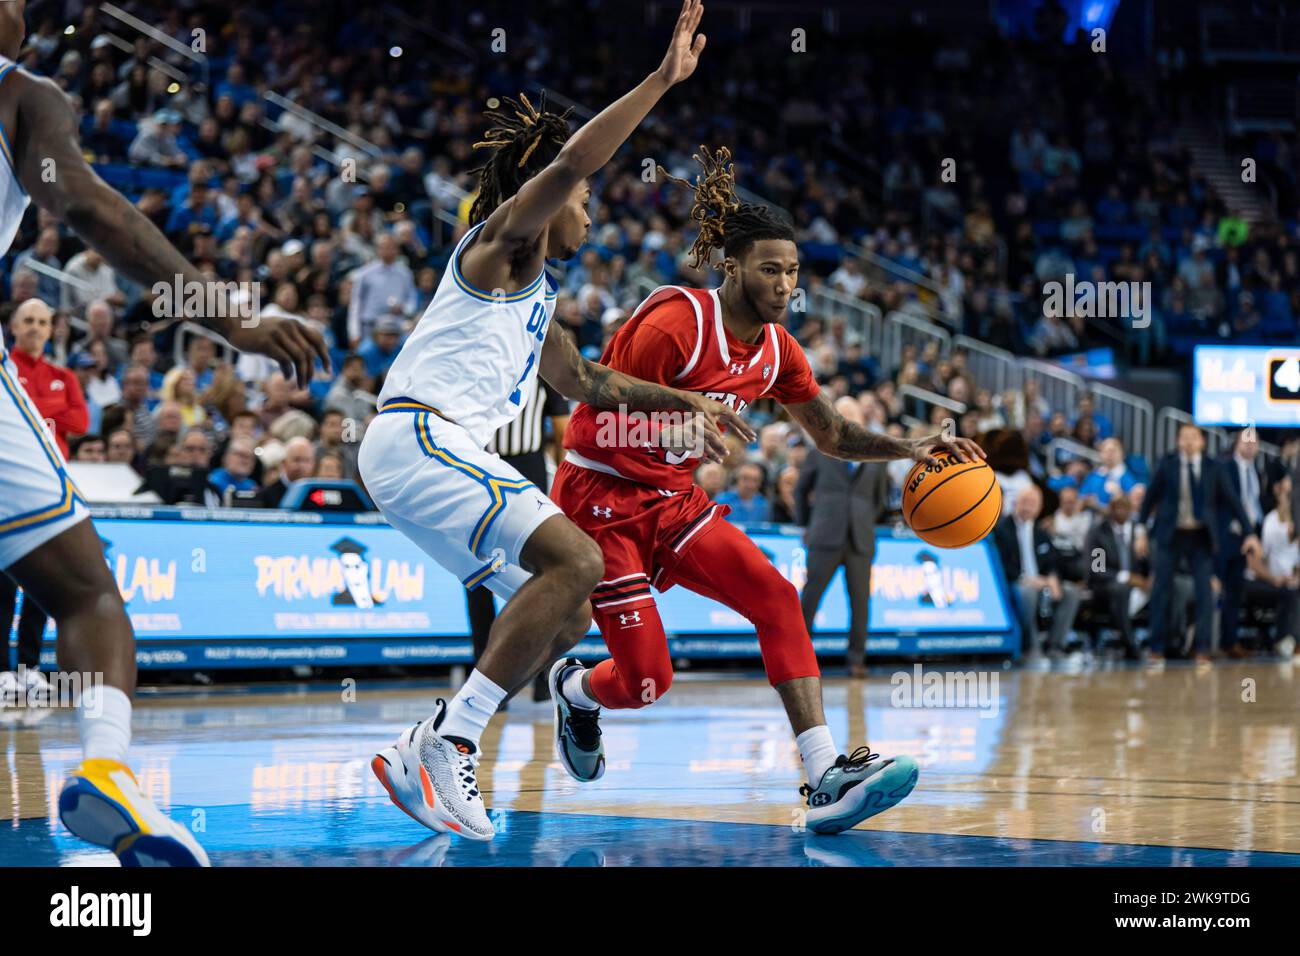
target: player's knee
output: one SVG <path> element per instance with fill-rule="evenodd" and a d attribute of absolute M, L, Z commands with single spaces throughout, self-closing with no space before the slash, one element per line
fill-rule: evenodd
<path fill-rule="evenodd" d="M 671 687 L 673 678 L 671 662 L 665 661 L 656 665 L 623 675 L 623 690 L 628 708 L 637 709 L 651 705 L 664 696 Z"/>
<path fill-rule="evenodd" d="M 589 630 L 592 622 L 592 610 L 590 601 L 585 601 L 567 620 L 557 635 L 552 651 L 552 657 L 557 658 L 563 656 L 570 650 L 579 643 Z"/>
<path fill-rule="evenodd" d="M 589 595 L 604 574 L 604 562 L 602 553 L 594 541 L 584 535 L 567 557 L 565 567 L 566 572 L 579 592 L 585 595 Z"/>

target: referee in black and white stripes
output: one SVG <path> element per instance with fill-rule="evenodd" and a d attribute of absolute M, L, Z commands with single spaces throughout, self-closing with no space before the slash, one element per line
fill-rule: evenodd
<path fill-rule="evenodd" d="M 561 455 L 564 430 L 569 418 L 569 403 L 557 393 L 547 389 L 539 376 L 535 376 L 531 392 L 518 418 L 498 429 L 485 450 L 496 453 L 544 492 L 549 492 L 550 478 L 544 449 L 546 437 L 545 421 L 550 420 L 556 463 Z M 493 594 L 485 586 L 478 586 L 468 593 L 467 603 L 475 663 L 485 649 L 492 624 L 496 618 Z M 534 699 L 540 701 L 548 698 L 546 682 L 547 667 L 543 667 L 534 681 Z"/>

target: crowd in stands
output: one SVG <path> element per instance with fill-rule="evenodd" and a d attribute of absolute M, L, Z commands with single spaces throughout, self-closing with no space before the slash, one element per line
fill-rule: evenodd
<path fill-rule="evenodd" d="M 421 29 L 455 39 L 461 54 L 422 38 L 399 51 L 390 11 L 335 2 L 120 4 L 189 48 L 203 34 L 202 86 L 194 63 L 141 36 L 128 51 L 108 40 L 96 4 L 71 0 L 42 6 L 19 65 L 55 79 L 82 109 L 82 145 L 99 170 L 211 278 L 257 285 L 265 311 L 311 322 L 329 341 L 335 374 L 295 384 L 268 362 L 156 318 L 152 290 L 133 287 L 47 213 L 32 207 L 4 266 L 6 342 L 64 394 L 48 417 L 73 460 L 128 463 L 167 500 L 276 507 L 290 482 L 307 477 L 356 479 L 356 451 L 386 371 L 437 287 L 474 192 L 473 151 L 490 98 L 550 87 L 593 109 L 612 101 L 654 65 L 615 55 L 615 17 L 565 17 L 563 31 L 521 20 L 508 30 L 508 56 L 489 55 L 489 25 L 471 11 L 437 10 Z M 834 72 L 801 55 L 756 55 L 756 42 L 790 43 L 779 31 L 756 38 L 719 19 L 695 83 L 664 103 L 594 184 L 591 239 L 564 271 L 556 314 L 592 358 L 651 286 L 713 284 L 717 277 L 688 263 L 693 234 L 686 191 L 644 175 L 646 155 L 687 176 L 695 143 L 730 146 L 745 190 L 790 211 L 798 233 L 805 290 L 827 287 L 883 310 L 916 309 L 992 345 L 1049 356 L 1103 344 L 1138 363 L 1179 362 L 1195 340 L 1295 341 L 1300 307 L 1297 216 L 1258 228 L 1233 217 L 1176 143 L 1177 110 L 1081 44 L 1023 44 L 993 35 L 957 39 L 906 27 L 883 37 L 838 37 Z M 791 312 L 790 324 L 831 397 L 857 399 L 868 427 L 898 435 L 929 433 L 947 411 L 909 408 L 898 389 L 915 384 L 965 405 L 960 434 L 1015 436 L 1003 478 L 1008 526 L 999 546 L 1016 550 L 1022 608 L 1040 599 L 1072 619 L 1081 595 L 1110 593 L 1079 558 L 1097 536 L 1128 543 L 1159 464 L 1130 457 L 1086 395 L 1075 408 L 1052 407 L 1030 384 L 998 394 L 973 377 L 962 354 L 906 347 L 896 363 L 881 362 L 843 323 L 810 309 Z M 758 442 L 700 470 L 696 480 L 743 521 L 790 521 L 806 440 L 779 408 L 755 406 Z M 1263 544 L 1238 577 L 1280 592 L 1276 637 L 1294 633 L 1297 578 L 1290 494 L 1270 471 L 1247 508 Z M 1057 315 L 1043 307 L 1043 286 L 1070 273 L 1079 280 L 1151 282 L 1149 325 Z M 1276 134 L 1252 144 L 1273 177 L 1293 177 L 1292 140 Z M 345 131 L 338 135 L 265 97 L 273 92 Z M 1064 436 L 1098 452 L 1100 465 L 1050 444 Z M 155 57 L 191 74 L 187 84 L 152 65 Z M 1024 523 L 1043 531 L 1051 550 L 1030 562 L 1039 544 Z M 1126 568 L 1126 592 L 1141 591 L 1142 573 Z M 192 485 L 175 479 L 176 465 L 201 475 Z M 906 461 L 889 466 L 896 498 Z M 1217 546 L 1221 587 L 1231 554 Z"/>

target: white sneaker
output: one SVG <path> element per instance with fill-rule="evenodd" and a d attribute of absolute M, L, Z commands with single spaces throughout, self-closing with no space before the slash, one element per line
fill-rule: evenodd
<path fill-rule="evenodd" d="M 413 818 L 435 832 L 455 833 L 468 839 L 483 841 L 492 839 L 495 832 L 487 813 L 476 779 L 479 750 L 472 742 L 456 737 L 443 737 L 437 731 L 446 715 L 446 703 L 441 699 L 437 701 L 440 711 L 435 718 L 417 724 L 401 735 L 395 745 L 378 753 L 371 761 L 372 770 L 388 792 L 391 801 Z"/>
<path fill-rule="evenodd" d="M 18 680 L 17 674 L 11 671 L 0 672 L 0 708 L 15 707 L 18 701 L 21 686 Z"/>

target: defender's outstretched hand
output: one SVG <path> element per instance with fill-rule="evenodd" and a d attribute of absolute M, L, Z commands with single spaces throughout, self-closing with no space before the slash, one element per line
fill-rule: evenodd
<path fill-rule="evenodd" d="M 286 378 L 296 374 L 298 387 L 306 388 L 312 380 L 314 362 L 318 357 L 327 373 L 332 373 L 328 350 L 320 333 L 300 320 L 260 315 L 255 325 L 245 327 L 237 320 L 232 321 L 232 326 L 225 336 L 235 348 L 264 355 L 278 362 Z"/>
<path fill-rule="evenodd" d="M 667 84 L 672 85 L 687 79 L 694 71 L 706 43 L 705 34 L 694 35 L 703 14 L 703 0 L 685 0 L 666 55 L 657 72 Z"/>

